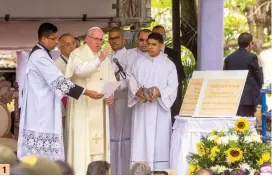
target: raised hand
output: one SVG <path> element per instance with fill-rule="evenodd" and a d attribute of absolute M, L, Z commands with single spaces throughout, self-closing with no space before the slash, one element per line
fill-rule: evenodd
<path fill-rule="evenodd" d="M 101 50 L 101 53 L 99 57 L 100 62 L 104 61 L 108 55 L 110 55 L 112 51 L 112 49 L 110 45 L 106 46 Z"/>
<path fill-rule="evenodd" d="M 101 99 L 104 95 L 99 93 L 95 91 L 89 90 L 85 90 L 84 95 L 85 95 L 93 99 Z"/>

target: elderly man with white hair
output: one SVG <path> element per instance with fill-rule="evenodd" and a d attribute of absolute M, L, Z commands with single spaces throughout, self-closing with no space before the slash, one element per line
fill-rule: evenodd
<path fill-rule="evenodd" d="M 111 104 L 113 101 L 113 96 L 110 97 L 93 101 L 88 99 L 85 97 L 80 98 L 76 101 L 72 99 L 68 100 L 66 125 L 67 143 L 67 161 L 75 170 L 76 174 L 84 175 L 86 172 L 88 164 L 93 161 L 101 160 L 105 160 L 109 161 L 110 151 L 109 139 L 108 110 L 107 104 Z M 110 61 L 107 56 L 111 53 L 111 49 L 109 46 L 104 48 L 101 51 L 101 47 L 103 40 L 103 32 L 99 27 L 94 27 L 89 29 L 85 38 L 86 44 L 76 49 L 70 54 L 66 70 L 65 76 L 79 85 L 87 89 L 91 88 L 97 92 L 101 92 L 104 85 L 107 81 L 116 81 L 113 69 Z"/>

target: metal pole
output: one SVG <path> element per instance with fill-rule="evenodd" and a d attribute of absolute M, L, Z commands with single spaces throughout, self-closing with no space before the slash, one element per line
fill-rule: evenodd
<path fill-rule="evenodd" d="M 180 57 L 181 48 L 180 45 L 181 45 L 180 40 L 180 5 L 179 0 L 172 0 L 172 25 L 173 35 L 172 33 L 173 39 L 173 49 L 177 50 L 179 53 L 179 59 Z"/>

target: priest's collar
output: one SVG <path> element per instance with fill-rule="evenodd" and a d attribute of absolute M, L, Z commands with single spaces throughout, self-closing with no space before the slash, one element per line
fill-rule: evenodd
<path fill-rule="evenodd" d="M 39 43 L 35 46 L 39 46 L 38 47 L 45 50 L 48 54 L 51 59 L 52 59 L 52 57 L 50 53 L 50 50 L 40 43 Z"/>
<path fill-rule="evenodd" d="M 42 47 L 45 51 L 49 53 L 50 51 L 50 50 L 40 43 L 36 44 L 40 47 Z"/>

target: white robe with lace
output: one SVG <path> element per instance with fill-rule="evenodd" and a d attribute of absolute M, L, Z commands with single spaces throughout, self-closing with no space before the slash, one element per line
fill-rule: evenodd
<path fill-rule="evenodd" d="M 61 100 L 64 94 L 69 92 L 70 88 L 76 87 L 70 80 L 66 80 L 60 70 L 55 66 L 55 62 L 51 59 L 48 53 L 41 47 L 41 48 L 33 52 L 27 63 L 23 94 L 22 107 L 20 117 L 19 131 L 18 148 L 17 154 L 19 159 L 21 159 L 25 156 L 30 155 L 39 155 L 46 156 L 52 159 L 59 160 L 64 160 L 64 151 L 62 129 Z"/>

